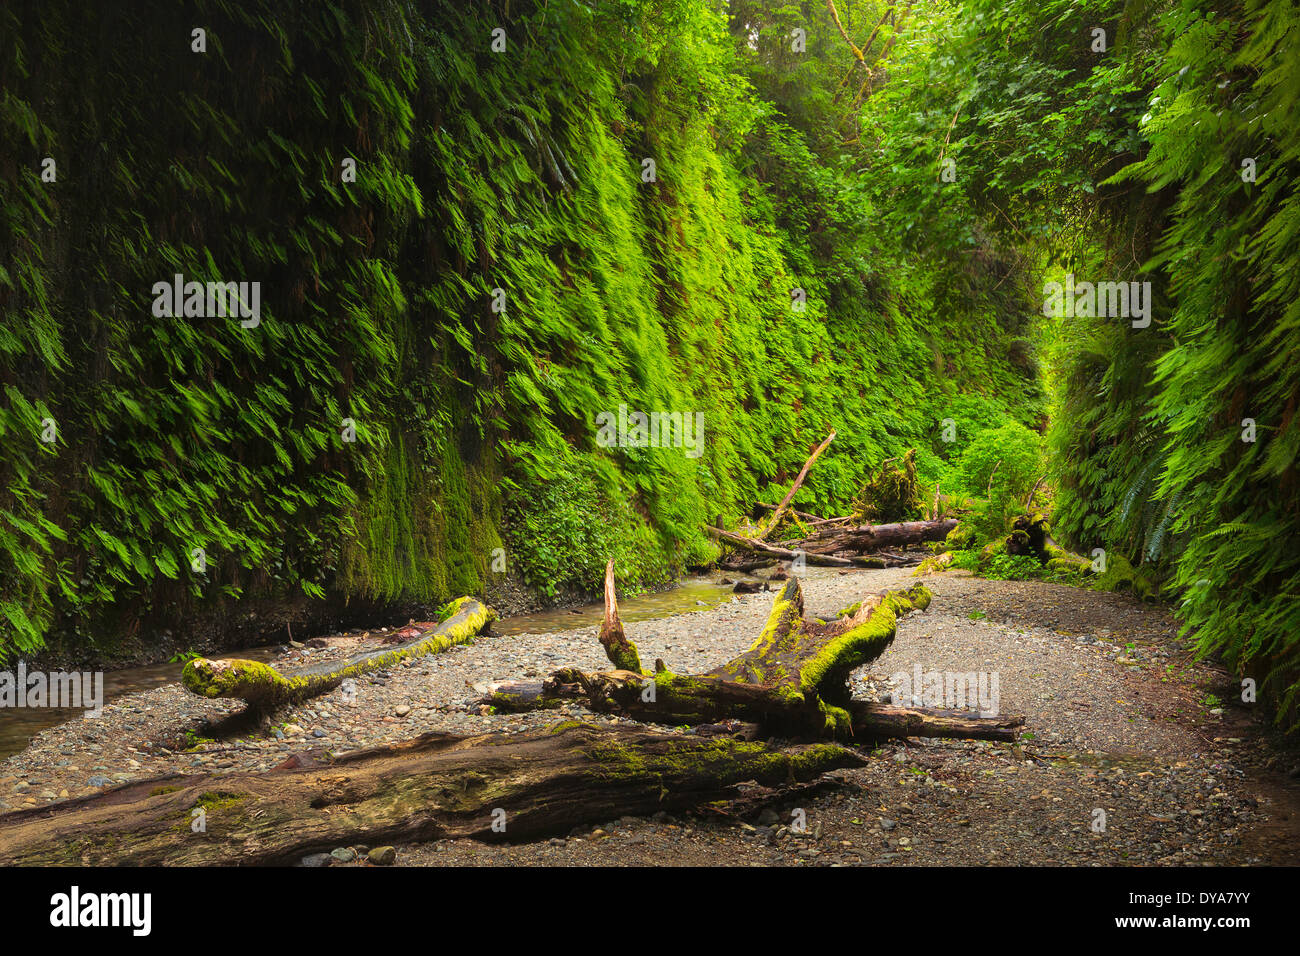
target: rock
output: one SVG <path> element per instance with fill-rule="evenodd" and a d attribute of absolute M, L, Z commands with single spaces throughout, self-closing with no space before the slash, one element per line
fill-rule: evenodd
<path fill-rule="evenodd" d="M 112 783 L 111 779 L 106 776 L 97 774 L 89 778 L 88 783 L 89 786 L 96 787 L 108 786 Z"/>
<path fill-rule="evenodd" d="M 334 861 L 341 863 L 347 863 L 353 861 L 356 857 L 356 853 L 350 848 L 340 847 L 331 851 L 329 855 Z"/>
<path fill-rule="evenodd" d="M 325 853 L 317 853 L 303 857 L 300 865 L 304 867 L 322 867 L 329 866 L 333 859 L 331 854 Z"/>
<path fill-rule="evenodd" d="M 780 818 L 776 812 L 770 808 L 762 810 L 757 821 L 759 825 L 772 827 L 778 823 Z"/>
<path fill-rule="evenodd" d="M 403 717 L 410 713 L 411 707 L 405 703 L 395 707 L 394 714 L 399 717 Z"/>
<path fill-rule="evenodd" d="M 317 738 L 323 738 L 326 736 L 326 732 L 318 728 L 311 732 L 312 737 Z"/>
<path fill-rule="evenodd" d="M 881 818 L 880 827 L 883 831 L 891 831 L 895 829 L 897 825 L 897 822 L 891 819 L 885 818 Z"/>
<path fill-rule="evenodd" d="M 396 861 L 396 849 L 391 846 L 375 847 L 370 850 L 367 857 L 370 863 L 374 865 L 385 866 L 390 866 Z"/>
<path fill-rule="evenodd" d="M 298 736 L 305 734 L 303 728 L 296 724 L 289 723 L 284 725 L 282 729 L 285 736 L 291 737 Z"/>

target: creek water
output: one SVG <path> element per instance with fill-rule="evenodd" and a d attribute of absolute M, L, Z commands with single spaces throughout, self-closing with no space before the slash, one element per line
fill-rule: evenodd
<path fill-rule="evenodd" d="M 717 577 L 687 577 L 677 586 L 667 590 L 621 599 L 619 603 L 620 618 L 626 622 L 666 617 L 700 608 L 701 604 L 715 606 L 730 600 L 732 586 L 720 584 Z M 83 711 L 73 708 L 0 708 L 0 760 L 26 749 L 32 736 L 47 728 L 81 716 Z M 603 617 L 603 603 L 568 609 L 554 609 L 511 616 L 493 624 L 492 633 L 502 635 L 529 633 L 548 633 L 597 625 Z M 104 672 L 104 703 L 131 694 L 178 681 L 183 664 L 178 662 L 126 668 Z M 278 656 L 283 644 L 232 651 L 229 655 L 266 662 Z"/>

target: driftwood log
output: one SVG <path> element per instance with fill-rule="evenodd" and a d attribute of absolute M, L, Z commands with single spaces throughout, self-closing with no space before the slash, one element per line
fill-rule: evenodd
<path fill-rule="evenodd" d="M 881 549 L 943 540 L 959 524 L 956 518 L 900 522 L 891 524 L 867 525 L 832 528 L 816 532 L 798 542 L 798 547 L 809 554 L 809 564 L 812 554 L 829 554 L 843 551 L 866 552 L 877 551 Z"/>
<path fill-rule="evenodd" d="M 782 559 L 793 561 L 801 559 L 806 563 L 817 566 L 882 568 L 887 566 L 887 560 L 877 557 L 841 557 L 825 554 L 800 551 L 769 544 L 758 540 L 710 526 L 704 526 L 704 530 L 712 536 L 739 549 L 770 557 L 773 561 Z"/>
<path fill-rule="evenodd" d="M 127 784 L 91 796 L 0 815 L 0 865 L 245 865 L 294 863 L 306 855 L 360 842 L 370 845 L 462 837 L 490 840 L 534 839 L 622 816 L 684 810 L 736 795 L 729 788 L 746 781 L 776 787 L 811 780 L 830 769 L 863 764 L 861 756 L 831 744 L 782 751 L 767 743 L 578 724 L 574 721 L 529 734 L 464 737 L 431 733 L 405 742 L 358 751 L 325 762 L 256 773 L 180 774 Z"/>
<path fill-rule="evenodd" d="M 244 699 L 254 707 L 269 708 L 288 703 L 297 703 L 330 691 L 348 678 L 394 666 L 402 659 L 440 653 L 455 645 L 469 642 L 498 618 L 495 611 L 473 598 L 463 597 L 453 602 L 452 614 L 442 623 L 402 644 L 366 652 L 343 661 L 306 666 L 281 672 L 270 665 L 250 660 L 197 658 L 187 662 L 182 672 L 182 683 L 188 690 L 202 697 Z"/>
<path fill-rule="evenodd" d="M 894 640 L 898 616 L 929 605 L 930 592 L 920 584 L 906 591 L 875 595 L 846 609 L 832 622 L 805 620 L 800 579 L 792 576 L 778 594 L 762 632 L 748 650 L 725 665 L 701 675 L 676 675 L 657 662 L 653 675 L 622 667 L 636 647 L 620 631 L 616 639 L 602 628 L 602 639 L 615 670 L 595 673 L 564 667 L 542 681 L 507 681 L 486 685 L 484 702 L 503 710 L 517 711 L 556 706 L 564 700 L 578 701 L 592 710 L 667 725 L 699 725 L 731 720 L 757 725 L 760 736 L 796 739 L 840 738 L 863 742 L 907 736 L 959 737 L 1011 741 L 1024 720 L 1019 717 L 985 717 L 897 707 L 852 700 L 848 680 L 851 671 L 877 658 Z"/>

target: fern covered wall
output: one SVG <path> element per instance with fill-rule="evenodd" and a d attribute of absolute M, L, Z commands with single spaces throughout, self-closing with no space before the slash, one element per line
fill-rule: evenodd
<path fill-rule="evenodd" d="M 1180 0 L 1174 2 L 969 0 L 958 5 L 952 47 L 917 69 L 916 88 L 957 76 L 966 80 L 948 146 L 974 174 L 968 204 L 947 216 L 953 230 L 982 220 L 1039 263 L 1042 281 L 1137 281 L 1151 284 L 1150 325 L 1134 325 L 1128 316 L 1077 315 L 1051 319 L 1041 329 L 1051 399 L 1048 444 L 1056 495 L 1053 523 L 1064 540 L 1085 552 L 1098 546 L 1125 556 L 1160 584 L 1201 653 L 1222 657 L 1241 677 L 1253 679 L 1258 701 L 1286 727 L 1300 726 L 1300 489 L 1297 485 L 1300 385 L 1300 276 L 1296 252 L 1300 229 L 1300 139 L 1294 119 L 1300 96 L 1300 6 L 1290 0 Z"/>
<path fill-rule="evenodd" d="M 777 14 L 695 0 L 575 4 L 272 3 L 211 0 L 189 6 L 44 4 L 0 11 L 0 523 L 0 653 L 30 654 L 52 637 L 97 648 L 128 632 L 186 631 L 205 615 L 266 600 L 432 604 L 490 588 L 504 564 L 542 594 L 594 586 L 611 553 L 627 586 L 657 586 L 714 554 L 699 525 L 780 495 L 808 453 L 833 427 L 839 434 L 798 500 L 809 509 L 844 507 L 878 462 L 916 444 L 924 473 L 939 477 L 953 451 L 938 440 L 940 423 L 1041 422 L 1045 400 L 1024 342 L 1025 284 L 992 259 L 923 258 L 892 223 L 888 185 L 855 174 L 818 118 L 771 78 L 784 27 Z M 181 273 L 187 280 L 261 282 L 260 324 L 246 329 L 238 319 L 152 315 L 153 284 Z M 595 416 L 620 409 L 704 414 L 702 449 L 600 447 Z M 814 36 L 803 90 L 828 99 L 844 58 L 820 4 L 806 5 Z M 791 309 L 793 287 L 807 290 L 807 310 Z M 191 50 L 194 28 L 205 29 L 206 53 Z M 42 181 L 45 158 L 55 160 L 56 180 Z M 355 160 L 356 182 L 343 181 L 344 160 Z"/>

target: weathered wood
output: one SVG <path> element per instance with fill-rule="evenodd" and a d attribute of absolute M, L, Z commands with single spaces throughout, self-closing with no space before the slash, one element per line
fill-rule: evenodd
<path fill-rule="evenodd" d="M 829 770 L 863 763 L 859 756 L 828 743 L 784 752 L 762 742 L 746 742 L 724 737 L 701 738 L 640 729 L 604 728 L 572 722 L 539 733 L 466 737 L 430 733 L 406 742 L 354 752 L 327 762 L 260 773 L 180 774 L 132 783 L 83 798 L 0 815 L 0 865 L 245 865 L 293 863 L 308 854 L 357 843 L 373 845 L 460 837 L 513 840 L 533 839 L 622 816 L 684 810 L 731 795 L 730 787 L 746 781 L 773 786 L 810 780 Z M 203 830 L 194 832 L 195 810 L 203 810 Z"/>
<path fill-rule="evenodd" d="M 638 673 L 643 672 L 636 646 L 626 639 L 618 614 L 615 581 L 614 561 L 611 556 L 607 564 L 604 583 L 605 612 L 599 634 L 599 639 L 603 646 L 610 661 L 618 668 Z"/>
<path fill-rule="evenodd" d="M 455 600 L 452 613 L 444 622 L 400 645 L 369 651 L 343 661 L 306 666 L 281 672 L 271 665 L 249 660 L 196 658 L 188 662 L 182 670 L 182 684 L 193 693 L 203 697 L 244 699 L 252 706 L 267 708 L 291 702 L 299 702 L 327 692 L 351 677 L 393 666 L 405 658 L 441 653 L 454 645 L 468 643 L 498 618 L 494 610 L 471 597 L 463 597 Z"/>
<path fill-rule="evenodd" d="M 710 526 L 702 526 L 708 534 L 740 549 L 770 556 L 775 559 L 796 560 L 803 559 L 805 563 L 817 566 L 882 568 L 887 565 L 883 559 L 871 557 L 837 557 L 827 554 L 798 551 L 773 545 Z"/>
<path fill-rule="evenodd" d="M 576 701 L 599 713 L 610 713 L 650 723 L 670 725 L 693 724 L 699 729 L 717 727 L 731 721 L 758 737 L 772 737 L 775 725 L 796 738 L 818 738 L 826 735 L 825 718 L 813 716 L 805 706 L 775 698 L 766 687 L 703 676 L 684 679 L 694 684 L 686 694 L 673 674 L 662 684 L 657 679 L 624 671 L 586 672 L 573 669 L 559 671 L 546 680 L 513 680 L 487 684 L 483 701 L 503 712 L 522 712 Z M 846 703 L 849 731 L 845 736 L 860 744 L 913 737 L 953 738 L 1013 742 L 1025 719 L 1020 716 L 985 716 L 953 714 L 926 708 L 905 708 L 881 703 L 852 700 Z M 655 684 L 654 700 L 645 699 L 650 684 Z M 670 693 L 661 696 L 659 690 L 666 685 Z"/>
<path fill-rule="evenodd" d="M 922 737 L 957 739 L 977 739 L 1011 743 L 1015 741 L 1018 731 L 1024 724 L 1024 716 L 980 716 L 969 714 L 939 712 L 928 708 L 905 708 L 871 702 L 851 701 L 848 706 L 856 736 L 880 739 Z"/>
<path fill-rule="evenodd" d="M 805 463 L 786 495 L 778 505 L 773 514 L 758 535 L 760 541 L 775 530 L 797 491 L 806 477 L 812 465 L 836 436 L 836 432 L 832 430 L 825 440 L 815 449 Z"/>
<path fill-rule="evenodd" d="M 799 541 L 799 547 L 809 554 L 829 554 L 840 551 L 871 552 L 886 548 L 942 540 L 959 524 L 956 518 L 901 522 L 888 524 L 832 528 L 817 532 Z"/>
<path fill-rule="evenodd" d="M 589 672 L 573 668 L 559 669 L 544 681 L 495 683 L 484 687 L 484 702 L 506 711 L 528 710 L 575 699 L 596 712 L 613 713 L 643 721 L 675 725 L 715 724 L 729 719 L 758 725 L 762 735 L 806 739 L 847 736 L 859 741 L 919 735 L 1012 740 L 1021 719 L 966 717 L 852 701 L 848 681 L 851 671 L 881 655 L 895 637 L 898 615 L 929 605 L 929 591 L 918 585 L 906 591 L 875 595 L 841 612 L 839 619 L 829 623 L 805 620 L 800 579 L 791 577 L 777 595 L 764 628 L 749 649 L 726 664 L 702 675 L 675 675 L 657 664 L 653 676 L 625 670 Z"/>

